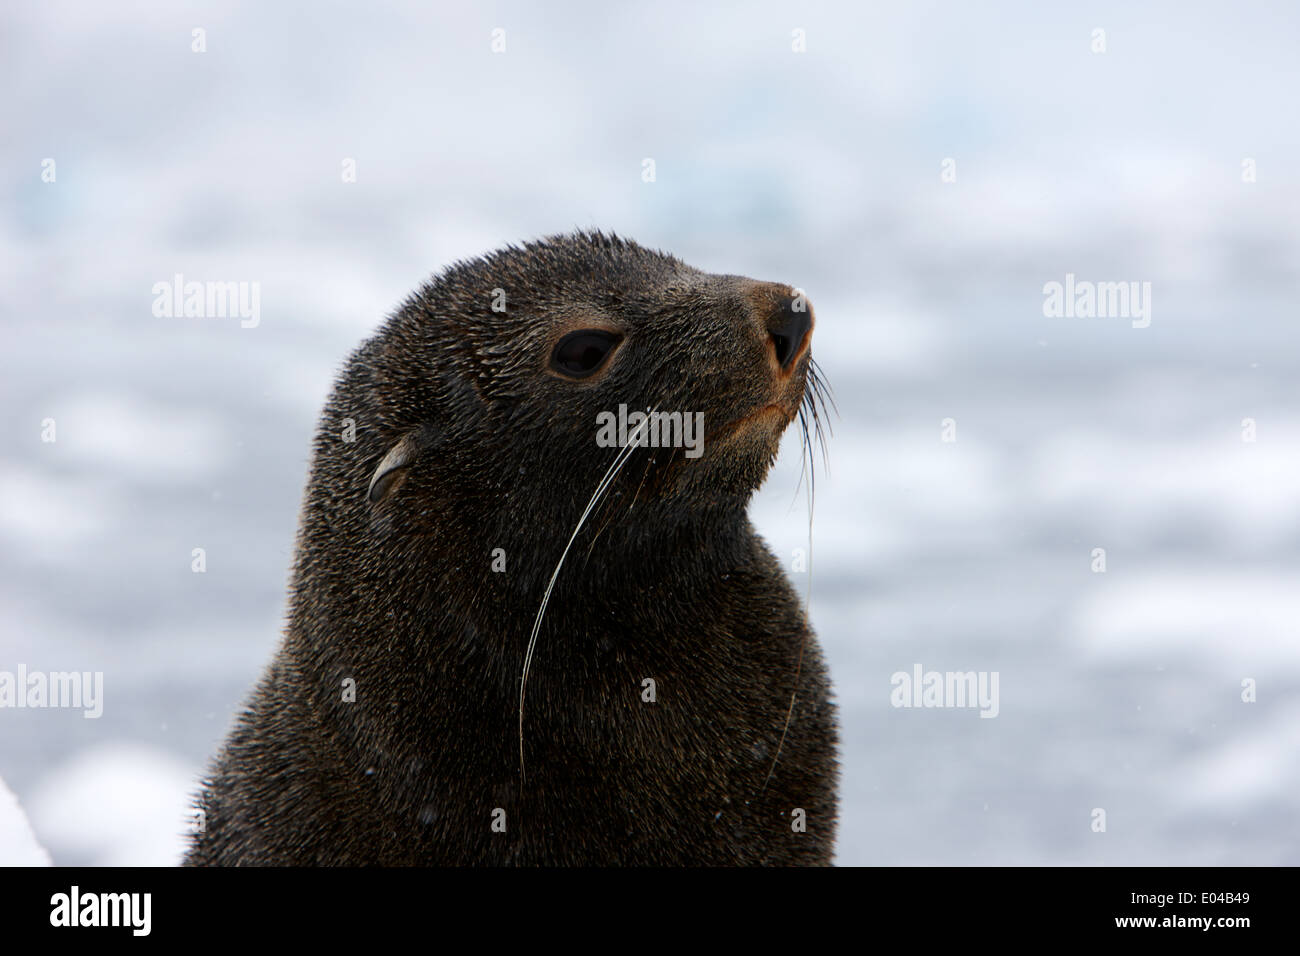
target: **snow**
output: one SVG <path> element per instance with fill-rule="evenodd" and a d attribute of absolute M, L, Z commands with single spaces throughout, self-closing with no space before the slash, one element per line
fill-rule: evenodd
<path fill-rule="evenodd" d="M 50 855 L 39 843 L 17 798 L 1 778 L 0 781 L 0 866 L 50 866 Z"/>
<path fill-rule="evenodd" d="M 93 866 L 176 866 L 184 850 L 184 838 L 195 782 L 191 767 L 153 748 L 128 742 L 110 741 L 79 752 L 44 775 L 32 792 L 33 826 L 57 858 Z"/>

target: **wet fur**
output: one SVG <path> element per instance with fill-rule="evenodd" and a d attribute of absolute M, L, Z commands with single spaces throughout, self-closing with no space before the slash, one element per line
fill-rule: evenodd
<path fill-rule="evenodd" d="M 583 509 L 618 451 L 595 447 L 595 414 L 618 406 L 703 411 L 707 427 L 728 422 L 764 399 L 758 369 L 767 343 L 751 329 L 757 284 L 741 277 L 709 275 L 633 243 L 596 233 L 551 238 L 454 266 L 413 295 L 348 361 L 322 414 L 300 524 L 286 630 L 280 649 L 216 760 L 199 797 L 203 823 L 186 860 L 190 864 L 826 864 L 832 857 L 837 813 L 836 718 L 821 652 L 783 570 L 749 523 L 744 509 L 772 463 L 775 442 L 745 434 L 694 461 L 665 450 L 636 449 L 576 538 L 539 630 L 522 726 L 528 774 L 521 773 L 518 706 L 524 649 L 548 581 Z M 563 331 L 609 321 L 628 332 L 609 369 L 595 381 L 571 382 L 546 373 L 551 346 Z M 375 492 L 376 467 L 399 445 L 398 466 Z M 810 396 L 811 359 L 805 357 L 797 385 Z M 495 288 L 506 291 L 507 312 L 491 311 Z M 642 702 L 644 678 L 656 682 L 657 702 Z M 806 811 L 806 833 L 791 828 L 795 808 Z M 491 571 L 496 548 L 506 551 L 506 572 Z M 356 681 L 356 702 L 342 699 L 346 678 Z M 801 425 L 818 411 L 814 400 L 801 406 Z M 505 810 L 505 833 L 492 829 L 496 809 Z M 348 419 L 355 423 L 355 442 L 341 440 Z"/>

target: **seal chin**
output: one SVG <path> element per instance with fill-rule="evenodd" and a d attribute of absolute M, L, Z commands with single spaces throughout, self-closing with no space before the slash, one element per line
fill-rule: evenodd
<path fill-rule="evenodd" d="M 782 435 L 797 413 L 781 402 L 769 402 L 715 429 L 704 436 L 702 462 L 727 463 L 727 467 L 742 466 L 746 473 L 752 464 L 757 470 L 752 473 L 752 490 L 760 483 L 771 461 L 777 453 Z"/>

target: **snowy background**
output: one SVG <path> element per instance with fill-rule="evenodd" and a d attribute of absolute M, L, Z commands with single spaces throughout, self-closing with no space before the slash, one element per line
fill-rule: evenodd
<path fill-rule="evenodd" d="M 312 426 L 339 362 L 417 282 L 454 259 L 577 226 L 612 229 L 706 269 L 790 282 L 807 289 L 820 319 L 814 347 L 841 409 L 818 488 L 811 614 L 830 658 L 844 728 L 840 864 L 1300 864 L 1300 125 L 1295 121 L 1300 15 L 1291 4 L 1098 3 L 1070 13 L 1053 4 L 607 4 L 267 5 L 255 3 L 6 4 L 0 14 L 0 408 L 0 669 L 104 671 L 105 712 L 0 710 L 0 771 L 55 863 L 167 863 L 177 859 L 187 794 L 276 645 Z M 890 675 L 924 668 L 1000 672 L 1000 715 L 890 707 Z M 153 317 L 151 287 L 179 272 L 196 279 L 261 282 L 261 323 Z M 1044 318 L 1042 286 L 1069 273 L 1088 280 L 1152 282 L 1152 320 Z M 805 545 L 797 436 L 789 435 L 782 464 L 753 506 L 756 520 L 780 554 Z M 207 574 L 190 572 L 192 548 L 207 549 Z M 1107 832 L 1091 832 L 1092 808 L 1107 810 Z M 957 442 L 940 442 L 942 419 L 957 421 Z M 41 442 L 43 419 L 57 421 L 57 443 Z M 206 29 L 206 53 L 191 52 L 193 28 Z M 1240 700 L 1244 678 L 1257 681 L 1258 702 Z M 1107 573 L 1091 572 L 1096 547 L 1107 549 Z M 794 29 L 806 30 L 807 53 L 791 51 Z M 357 182 L 341 182 L 344 159 L 356 160 Z M 640 179 L 645 157 L 656 160 L 657 182 Z M 506 52 L 490 50 L 495 27 L 505 28 Z M 31 847 L 0 862 L 40 859 Z"/>

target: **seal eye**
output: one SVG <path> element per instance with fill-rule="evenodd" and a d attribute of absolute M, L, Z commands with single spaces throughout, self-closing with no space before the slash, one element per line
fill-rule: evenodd
<path fill-rule="evenodd" d="M 557 343 L 551 358 L 551 368 L 571 377 L 582 378 L 592 375 L 602 367 L 615 347 L 622 339 L 622 335 L 599 329 L 578 330 L 566 335 Z"/>

